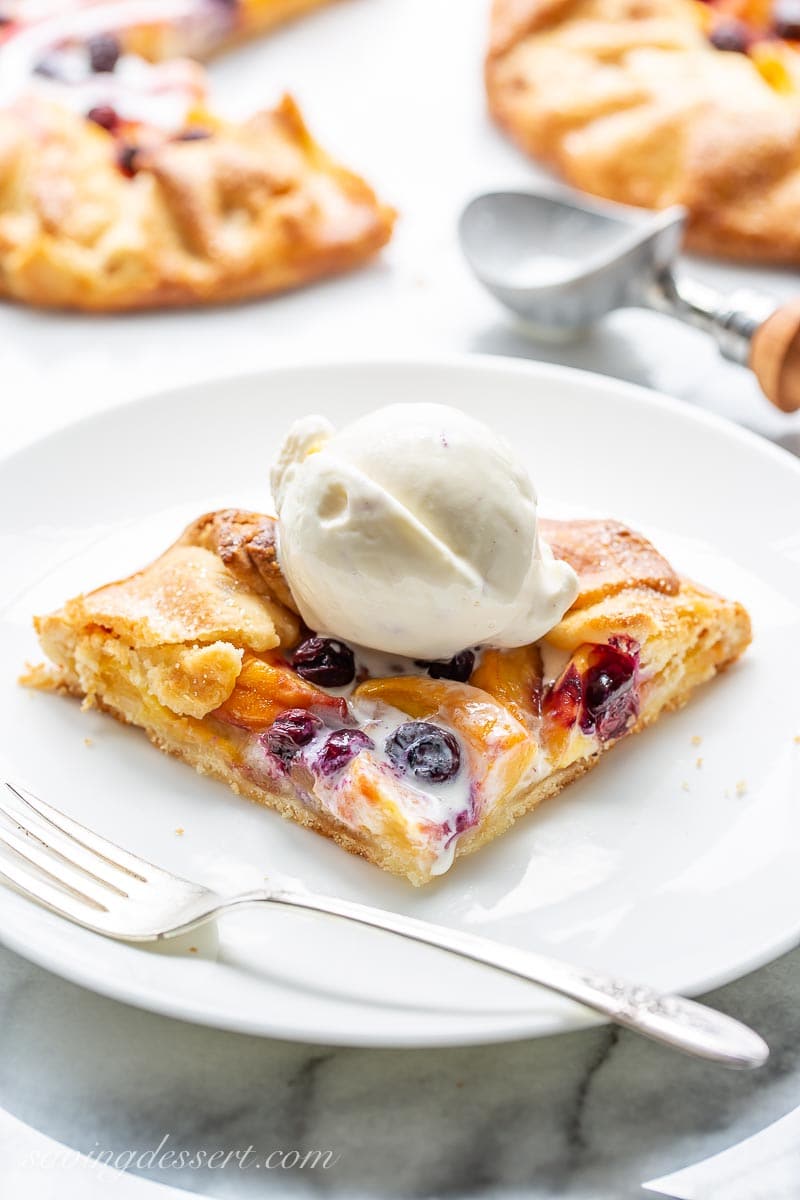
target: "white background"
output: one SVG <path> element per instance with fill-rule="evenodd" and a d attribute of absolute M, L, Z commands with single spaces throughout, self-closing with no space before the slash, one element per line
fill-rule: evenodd
<path fill-rule="evenodd" d="M 745 371 L 722 363 L 707 338 L 648 313 L 618 313 L 578 345 L 546 350 L 526 340 L 474 283 L 459 257 L 454 224 L 465 201 L 478 191 L 536 181 L 538 173 L 490 125 L 485 115 L 481 76 L 487 0 L 341 0 L 336 5 L 215 64 L 212 72 L 220 101 L 227 110 L 244 112 L 274 100 L 285 87 L 294 92 L 319 140 L 368 178 L 401 213 L 395 240 L 379 263 L 357 274 L 288 296 L 224 309 L 103 318 L 41 313 L 0 305 L 0 443 L 11 449 L 79 416 L 165 386 L 285 361 L 379 353 L 404 354 L 476 349 L 561 361 L 648 384 L 747 423 L 797 452 L 800 448 L 800 416 L 785 418 L 770 409 Z M 53 980 L 42 995 L 41 972 L 4 953 L 0 993 L 9 986 L 4 1038 L 14 1049 L 15 1079 L 6 1079 L 2 1100 L 33 1123 L 77 1144 L 86 1140 L 86 1122 L 49 1095 L 53 1067 L 46 1070 L 24 1005 L 10 1003 L 32 986 L 46 1007 L 49 1046 L 58 1046 L 61 1006 L 87 1005 L 74 988 Z M 188 1054 L 198 1051 L 198 1034 L 94 999 L 90 1006 L 105 1046 L 126 1046 L 139 1030 L 142 1054 L 155 1028 L 166 1046 L 185 1045 Z M 796 272 L 773 273 L 695 264 L 702 277 L 722 285 L 767 286 L 787 297 L 797 286 Z M 31 1179 L 22 1200 L 53 1196 L 54 1178 Z M 682 1159 L 658 1161 L 663 1170 L 702 1155 L 706 1144 L 699 1131 Z M 106 1097 L 116 1068 L 112 1057 L 83 1073 L 84 1096 L 94 1068 L 102 1072 Z M 561 1038 L 559 1055 L 573 1064 L 582 1054 Z M 232 1081 L 224 1079 L 219 1056 L 217 1085 L 233 1100 Z M 762 1120 L 749 1116 L 747 1133 L 775 1115 L 775 1101 Z M 65 464 L 65 487 L 71 471 L 92 471 L 88 462 Z M 708 1152 L 720 1148 L 719 1127 L 708 1138 Z M 117 1095 L 124 1104 L 125 1081 L 119 1076 Z M 108 454 L 124 454 L 124 447 L 108 446 Z M 608 1157 L 608 1133 L 603 1133 L 603 1157 Z M 32 1092 L 35 1076 L 45 1087 Z"/>
<path fill-rule="evenodd" d="M 535 182 L 538 173 L 488 122 L 481 85 L 488 0 L 341 0 L 333 5 L 212 65 L 216 97 L 226 111 L 243 113 L 274 101 L 285 88 L 294 92 L 318 138 L 349 165 L 361 171 L 401 214 L 394 242 L 378 263 L 356 274 L 287 296 L 219 309 L 94 318 L 0 306 L 0 432 L 4 446 L 15 446 L 75 417 L 160 387 L 283 361 L 388 352 L 412 355 L 423 351 L 478 350 L 562 361 L 646 383 L 735 417 L 798 448 L 800 417 L 788 419 L 770 409 L 745 371 L 722 363 L 709 339 L 650 313 L 618 313 L 577 346 L 542 348 L 519 334 L 475 283 L 460 259 L 454 225 L 464 203 L 478 191 Z M 788 296 L 796 286 L 796 275 L 702 266 L 700 274 L 723 285 L 769 286 Z"/>

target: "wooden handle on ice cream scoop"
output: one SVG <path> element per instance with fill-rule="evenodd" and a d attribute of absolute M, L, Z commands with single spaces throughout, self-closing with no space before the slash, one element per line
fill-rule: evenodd
<path fill-rule="evenodd" d="M 800 409 L 800 298 L 796 298 L 781 306 L 758 327 L 752 339 L 748 364 L 756 376 L 765 395 L 777 408 L 786 413 L 791 413 Z"/>

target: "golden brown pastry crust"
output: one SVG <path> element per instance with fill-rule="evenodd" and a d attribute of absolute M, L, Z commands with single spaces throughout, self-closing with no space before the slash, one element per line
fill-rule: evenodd
<path fill-rule="evenodd" d="M 232 692 L 244 652 L 263 645 L 290 645 L 297 637 L 297 619 L 276 597 L 273 518 L 236 510 L 222 510 L 196 520 L 160 559 L 131 578 L 77 598 L 52 615 L 35 620 L 51 669 L 33 668 L 22 682 L 38 688 L 59 688 L 107 710 L 120 719 L 143 727 L 154 743 L 247 796 L 418 885 L 431 881 L 431 871 L 410 853 L 302 804 L 288 782 L 268 788 L 237 770 L 236 745 L 200 720 Z M 644 537 L 617 523 L 605 521 L 542 522 L 542 532 L 579 573 L 581 588 L 576 603 L 544 641 L 554 650 L 568 655 L 587 643 L 604 643 L 621 635 L 634 638 L 641 648 L 641 702 L 634 732 L 654 722 L 663 711 L 683 705 L 695 689 L 738 657 L 750 641 L 750 621 L 743 607 L 680 578 Z M 616 739 L 586 751 L 579 746 L 538 783 L 525 782 L 487 811 L 479 823 L 460 837 L 455 855 L 470 854 L 506 830 L 514 821 L 591 768 Z M 232 595 L 234 612 L 246 613 L 240 624 L 218 617 Z M 174 580 L 182 579 L 187 591 L 174 598 Z M 258 566 L 260 552 L 266 545 L 266 571 Z"/>
<path fill-rule="evenodd" d="M 0 114 L 0 295 L 41 306 L 104 311 L 222 302 L 283 290 L 360 265 L 390 239 L 394 217 L 361 178 L 332 161 L 311 137 L 294 102 L 286 96 L 275 110 L 261 112 L 239 125 L 217 123 L 209 139 L 165 142 L 136 156 L 137 173 L 130 179 L 118 168 L 116 139 L 98 126 L 55 105 L 30 100 Z"/>
<path fill-rule="evenodd" d="M 557 558 L 565 560 L 578 573 L 580 590 L 572 609 L 583 608 L 591 603 L 615 594 L 625 588 L 643 587 L 670 595 L 677 595 L 681 582 L 671 566 L 642 535 L 617 522 L 609 520 L 554 521 L 543 519 L 539 522 L 541 534 Z"/>
<path fill-rule="evenodd" d="M 296 614 L 297 606 L 279 566 L 276 545 L 276 528 L 274 519 L 266 515 L 235 509 L 225 509 L 206 514 L 188 526 L 176 544 L 201 546 L 217 554 L 226 567 L 242 581 L 258 592 L 265 590 L 268 595 Z"/>
<path fill-rule="evenodd" d="M 800 56 L 788 54 L 793 84 L 786 94 L 773 89 L 750 56 L 716 50 L 702 31 L 692 0 L 494 0 L 486 77 L 490 108 L 495 118 L 525 150 L 583 190 L 618 202 L 655 208 L 681 203 L 689 209 L 687 244 L 696 251 L 729 257 L 784 263 L 800 262 Z"/>

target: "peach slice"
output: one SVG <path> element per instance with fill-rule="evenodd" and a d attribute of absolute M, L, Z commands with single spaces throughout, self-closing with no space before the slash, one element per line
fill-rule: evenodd
<path fill-rule="evenodd" d="M 412 852 L 417 856 L 435 858 L 443 832 L 442 827 L 432 820 L 428 809 L 415 791 L 403 783 L 385 763 L 377 762 L 370 753 L 361 753 L 349 763 L 340 782 L 328 792 L 318 781 L 317 790 L 325 795 L 327 806 L 333 808 L 344 822 L 352 827 L 363 827 L 406 852 Z"/>
<path fill-rule="evenodd" d="M 487 693 L 512 713 L 517 720 L 531 728 L 541 715 L 541 686 L 542 678 L 540 653 L 536 644 L 508 650 L 490 649 L 483 651 L 479 665 L 469 679 L 471 685 Z"/>
<path fill-rule="evenodd" d="M 284 663 L 247 655 L 231 695 L 212 715 L 223 721 L 250 730 L 257 730 L 270 725 L 281 712 L 291 708 L 329 708 L 343 721 L 348 715 L 347 703 L 343 698 L 332 696 L 304 680 Z"/>
<path fill-rule="evenodd" d="M 750 56 L 765 82 L 778 94 L 795 94 L 798 90 L 798 75 L 796 66 L 793 60 L 797 57 L 795 51 L 786 45 L 769 41 L 755 44 L 750 51 Z"/>

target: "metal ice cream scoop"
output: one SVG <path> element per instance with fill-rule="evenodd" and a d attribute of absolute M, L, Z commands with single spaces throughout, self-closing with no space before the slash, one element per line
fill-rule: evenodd
<path fill-rule="evenodd" d="M 483 194 L 467 204 L 459 223 L 461 247 L 477 278 L 502 304 L 522 317 L 535 337 L 550 340 L 575 334 L 612 310 L 625 307 L 643 307 L 667 314 L 712 335 L 724 357 L 752 369 L 768 399 L 785 413 L 800 409 L 800 298 L 780 306 L 774 297 L 743 288 L 726 295 L 674 271 L 681 242 L 687 212 L 678 206 L 656 213 L 591 199 L 563 190 L 556 192 L 500 192 Z"/>

